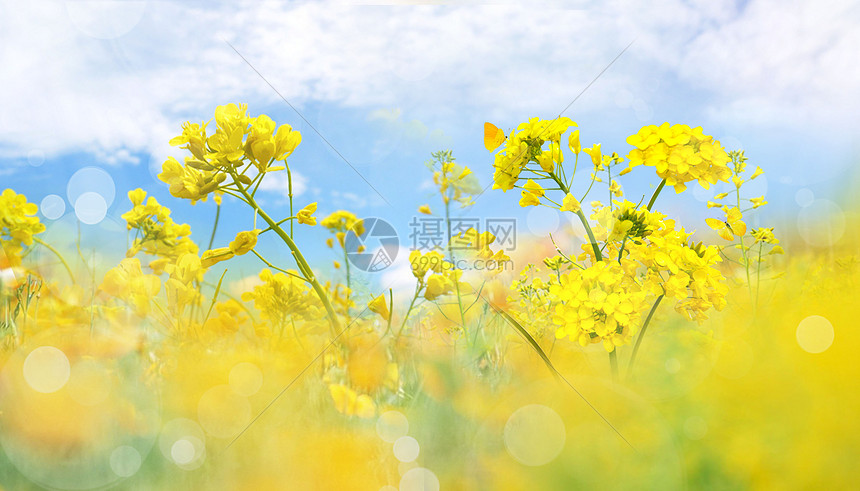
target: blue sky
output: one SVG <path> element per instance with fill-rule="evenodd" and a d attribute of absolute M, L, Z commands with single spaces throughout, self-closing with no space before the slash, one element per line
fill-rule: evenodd
<path fill-rule="evenodd" d="M 166 156 L 182 154 L 166 144 L 184 120 L 209 120 L 217 104 L 247 102 L 252 115 L 264 113 L 303 132 L 303 142 L 289 160 L 300 184 L 297 205 L 319 201 L 319 216 L 344 207 L 361 216 L 382 216 L 406 235 L 410 218 L 421 203 L 442 210 L 425 183 L 431 177 L 423 165 L 433 150 L 451 148 L 459 162 L 472 168 L 484 186 L 490 181 L 492 159 L 481 143 L 484 120 L 508 130 L 532 116 L 555 117 L 631 40 L 635 43 L 564 114 L 579 123 L 584 146 L 602 142 L 603 150 L 627 154 L 626 137 L 644 124 L 681 123 L 700 125 L 730 148 L 744 148 L 751 162 L 767 172 L 755 185 L 771 202 L 761 218 L 797 234 L 797 215 L 813 200 L 851 189 L 858 160 L 857 128 L 860 99 L 860 10 L 854 2 L 720 2 L 667 0 L 660 2 L 510 2 L 415 5 L 411 2 L 363 5 L 370 2 L 242 2 L 72 1 L 0 2 L 0 105 L 0 188 L 12 187 L 37 203 L 52 193 L 64 199 L 67 214 L 56 220 L 44 219 L 58 239 L 77 226 L 67 190 L 70 178 L 83 167 L 98 167 L 112 177 L 116 195 L 102 224 L 81 226 L 82 240 L 97 246 L 126 240 L 118 217 L 129 207 L 124 193 L 140 186 L 174 209 L 175 220 L 191 224 L 197 241 L 205 247 L 215 210 L 210 202 L 191 206 L 170 197 L 155 175 Z M 472 216 L 511 216 L 519 219 L 521 232 L 542 231 L 556 218 L 517 207 L 518 194 L 487 191 L 468 214 Z M 700 224 L 707 192 L 661 196 L 666 211 Z M 215 244 L 223 245 L 248 224 L 249 212 L 228 206 Z M 260 196 L 273 215 L 286 216 L 282 181 L 273 182 Z M 636 201 L 657 178 L 639 168 L 622 183 Z M 315 262 L 331 261 L 330 251 L 318 247 L 325 235 L 315 228 L 300 240 Z M 265 82 L 228 46 L 228 41 L 266 78 Z M 356 169 L 357 174 L 322 140 L 321 135 Z M 364 183 L 359 174 L 372 183 L 389 205 Z M 275 257 L 281 250 L 273 243 L 263 243 Z M 301 113 L 289 108 L 267 81 Z M 250 272 L 259 266 L 251 261 L 240 264 Z M 558 230 L 570 223 L 562 216 Z"/>

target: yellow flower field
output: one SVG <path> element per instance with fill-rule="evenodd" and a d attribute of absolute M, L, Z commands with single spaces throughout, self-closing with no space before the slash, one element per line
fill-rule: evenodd
<path fill-rule="evenodd" d="M 317 203 L 293 200 L 292 154 L 303 140 L 298 130 L 234 103 L 216 107 L 212 121 L 184 124 L 170 141 L 185 157 L 166 159 L 158 176 L 175 200 L 241 208 L 249 219 L 232 239 L 196 243 L 185 220 L 142 188 L 125 189 L 128 247 L 118 264 L 97 264 L 69 239 L 59 244 L 43 240 L 38 206 L 11 188 L 0 193 L 0 482 L 3 489 L 318 489 L 322 490 L 585 489 L 851 489 L 860 442 L 859 331 L 855 329 L 860 272 L 855 204 L 845 200 L 847 231 L 839 240 L 818 248 L 790 230 L 751 225 L 767 198 L 748 194 L 750 183 L 768 172 L 695 126 L 667 123 L 645 126 L 622 142 L 589 142 L 586 130 L 567 117 L 484 125 L 486 160 L 480 163 L 493 182 L 483 183 L 448 150 L 433 153 L 426 170 L 432 178 L 435 202 L 414 202 L 415 213 L 442 218 L 451 237 L 440 248 L 410 251 L 410 295 L 370 282 L 368 268 L 354 261 L 366 248 L 354 243 L 375 225 L 348 209 L 317 216 Z M 509 253 L 494 234 L 472 228 L 451 233 L 451 218 L 472 203 L 485 192 L 506 194 L 511 209 L 546 206 L 575 221 L 558 235 L 520 237 L 525 246 Z M 671 194 L 690 193 L 695 186 L 712 193 L 703 223 L 684 223 L 663 205 Z M 256 192 L 277 174 L 289 183 L 289 216 L 271 215 Z M 259 269 L 238 295 L 226 286 L 238 280 L 228 268 L 241 256 L 257 257 Z M 623 186 L 633 176 L 654 181 L 648 196 L 626 195 Z M 309 247 L 335 251 L 334 268 L 307 260 Z M 328 241 L 309 245 L 303 238 L 311 226 L 324 228 Z M 286 253 L 266 258 L 257 241 L 276 240 Z M 714 192 L 723 183 L 733 191 Z"/>

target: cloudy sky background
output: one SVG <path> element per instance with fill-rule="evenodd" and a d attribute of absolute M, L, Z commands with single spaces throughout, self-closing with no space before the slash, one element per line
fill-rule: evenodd
<path fill-rule="evenodd" d="M 629 152 L 625 138 L 644 124 L 677 123 L 700 125 L 730 148 L 744 148 L 751 162 L 767 172 L 749 191 L 766 195 L 771 203 L 762 220 L 803 236 L 798 214 L 834 210 L 813 200 L 829 199 L 856 184 L 860 87 L 860 8 L 856 2 L 741 1 L 581 2 L 572 1 L 508 2 L 416 5 L 411 2 L 276 2 L 38 1 L 0 3 L 0 188 L 12 187 L 38 203 L 51 194 L 61 197 L 66 214 L 47 223 L 58 240 L 77 227 L 72 199 L 83 192 L 115 193 L 103 222 L 81 226 L 82 240 L 107 245 L 103 232 L 123 231 L 119 216 L 129 207 L 124 193 L 140 186 L 174 209 L 175 218 L 198 230 L 194 238 L 205 247 L 215 212 L 211 202 L 188 206 L 170 197 L 156 176 L 165 157 L 182 153 L 166 144 L 185 120 L 208 121 L 217 104 L 247 101 L 252 115 L 264 113 L 301 131 L 305 139 L 289 161 L 299 182 L 297 204 L 319 201 L 320 216 L 344 207 L 361 216 L 382 216 L 408 236 L 410 219 L 422 203 L 442 211 L 425 183 L 430 177 L 423 164 L 434 150 L 451 147 L 458 161 L 473 168 L 483 185 L 490 183 L 491 159 L 482 144 L 482 123 L 489 120 L 507 131 L 531 116 L 556 117 L 630 42 L 634 43 L 564 114 L 579 123 L 584 146 L 600 142 L 605 151 Z M 522 234 L 568 228 L 567 217 L 517 207 L 518 194 L 487 191 L 467 215 L 518 217 Z M 702 228 L 708 191 L 661 196 L 663 209 L 693 222 L 687 229 Z M 232 205 L 215 242 L 223 245 L 252 218 L 249 212 Z M 270 180 L 261 198 L 274 215 L 285 216 L 285 178 Z M 639 168 L 621 183 L 635 201 L 657 182 L 653 175 Z M 315 260 L 331 259 L 329 251 L 317 248 L 325 234 L 311 229 L 301 241 Z M 99 167 L 113 180 L 83 179 L 83 184 L 68 184 L 77 171 L 86 167 Z M 263 75 L 258 75 L 228 43 Z"/>

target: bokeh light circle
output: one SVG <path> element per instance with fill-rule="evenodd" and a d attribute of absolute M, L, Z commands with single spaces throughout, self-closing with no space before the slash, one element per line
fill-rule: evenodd
<path fill-rule="evenodd" d="M 39 206 L 40 211 L 44 217 L 51 220 L 55 220 L 62 217 L 65 212 L 66 206 L 65 202 L 62 197 L 55 194 L 49 194 L 42 199 Z"/>
<path fill-rule="evenodd" d="M 23 377 L 32 389 L 41 393 L 53 393 L 63 388 L 69 379 L 71 370 L 69 361 L 64 352 L 52 346 L 42 346 L 32 350 L 23 363 Z"/>
<path fill-rule="evenodd" d="M 93 38 L 109 40 L 118 38 L 126 34 L 139 24 L 145 13 L 147 1 L 123 0 L 79 0 L 65 2 L 66 12 L 72 24 L 81 32 Z"/>
<path fill-rule="evenodd" d="M 176 441 L 171 447 L 171 457 L 175 463 L 182 465 L 186 465 L 192 462 L 196 456 L 195 445 L 190 439 L 183 438 Z"/>
<path fill-rule="evenodd" d="M 402 475 L 399 486 L 400 491 L 439 491 L 440 485 L 438 478 L 431 470 L 421 467 L 417 467 L 411 469 Z"/>
<path fill-rule="evenodd" d="M 139 338 L 128 330 L 113 324 L 108 329 L 98 321 L 91 325 L 47 328 L 31 335 L 6 361 L 0 375 L 0 441 L 7 460 L 24 478 L 44 488 L 70 490 L 105 488 L 136 473 L 152 448 L 159 427 L 160 409 L 155 389 L 147 384 L 145 370 L 149 365 L 136 350 Z"/>
<path fill-rule="evenodd" d="M 415 438 L 408 436 L 399 437 L 394 443 L 393 448 L 393 453 L 398 460 L 402 462 L 410 462 L 414 461 L 418 458 L 420 451 L 420 446 L 418 442 Z"/>
<path fill-rule="evenodd" d="M 113 204 L 116 193 L 116 186 L 114 181 L 108 172 L 100 168 L 88 166 L 80 169 L 71 176 L 67 185 L 67 198 L 69 203 L 76 203 L 79 197 L 84 194 L 91 192 L 101 195 L 108 209 Z"/>
<path fill-rule="evenodd" d="M 39 167 L 44 163 L 45 159 L 45 153 L 40 150 L 31 150 L 28 154 L 27 158 L 29 165 L 35 167 Z"/>
<path fill-rule="evenodd" d="M 804 318 L 798 325 L 796 331 L 796 337 L 798 345 L 806 352 L 815 354 L 825 352 L 832 344 L 835 337 L 835 332 L 833 326 L 827 318 L 819 315 L 814 315 Z"/>
<path fill-rule="evenodd" d="M 665 368 L 668 373 L 672 374 L 676 374 L 680 371 L 681 367 L 681 362 L 676 358 L 668 358 L 665 363 Z"/>
<path fill-rule="evenodd" d="M 164 424 L 161 430 L 159 438 L 159 448 L 163 456 L 169 460 L 173 461 L 173 446 L 180 440 L 185 440 L 192 441 L 195 439 L 201 441 L 205 439 L 205 435 L 203 430 L 197 422 L 186 418 L 177 418 L 171 420 Z"/>
<path fill-rule="evenodd" d="M 795 194 L 795 200 L 799 207 L 805 208 L 810 205 L 814 202 L 815 198 L 813 191 L 807 188 L 803 188 L 798 190 Z"/>
<path fill-rule="evenodd" d="M 142 458 L 138 450 L 131 446 L 123 445 L 118 447 L 111 453 L 110 460 L 110 467 L 117 476 L 124 478 L 130 477 L 137 473 L 141 466 L 142 462 Z"/>
<path fill-rule="evenodd" d="M 839 205 L 832 201 L 824 199 L 817 199 L 807 206 L 801 209 L 798 214 L 797 223 L 798 232 L 809 245 L 820 247 L 828 247 L 834 245 L 844 234 L 846 227 L 845 215 Z"/>
<path fill-rule="evenodd" d="M 395 442 L 399 438 L 408 434 L 409 424 L 407 417 L 401 412 L 392 410 L 382 413 L 379 417 L 376 424 L 376 430 L 379 437 L 384 441 L 391 443 Z"/>
<path fill-rule="evenodd" d="M 555 233 L 558 229 L 560 220 L 558 211 L 548 207 L 540 206 L 530 208 L 527 217 L 527 225 L 531 233 L 540 237 L 544 237 L 551 233 Z"/>
<path fill-rule="evenodd" d="M 639 98 L 640 99 L 635 99 L 632 103 L 632 108 L 637 118 L 641 121 L 650 121 L 653 117 L 653 110 L 649 104 L 643 99 Z"/>
<path fill-rule="evenodd" d="M 537 404 L 530 404 L 517 409 L 509 418 L 504 428 L 504 443 L 509 454 L 515 459 L 523 464 L 530 466 L 540 466 L 549 463 L 559 455 L 564 447 L 566 438 L 565 424 L 556 411 L 546 406 Z"/>
<path fill-rule="evenodd" d="M 94 192 L 87 192 L 80 195 L 74 203 L 75 216 L 83 223 L 89 225 L 95 225 L 102 221 L 106 215 L 108 206 L 103 196 Z"/>
<path fill-rule="evenodd" d="M 248 397 L 257 393 L 261 387 L 263 382 L 263 375 L 261 371 L 255 364 L 248 362 L 244 362 L 236 365 L 231 369 L 229 376 L 229 385 L 234 392 L 239 395 Z"/>

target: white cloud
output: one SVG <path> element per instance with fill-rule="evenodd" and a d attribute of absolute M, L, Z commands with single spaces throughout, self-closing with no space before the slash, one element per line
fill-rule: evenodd
<path fill-rule="evenodd" d="M 228 290 L 234 297 L 241 297 L 242 293 L 252 291 L 255 286 L 258 286 L 263 284 L 258 275 L 251 275 L 229 283 Z"/>
<path fill-rule="evenodd" d="M 330 193 L 332 199 L 330 204 L 336 207 L 354 210 L 359 210 L 368 206 L 368 199 L 351 192 L 344 192 L 333 190 Z"/>
<path fill-rule="evenodd" d="M 545 2 L 541 5 L 496 5 L 367 7 L 318 3 L 242 2 L 238 3 L 3 1 L 0 23 L 1 105 L 9 116 L 0 120 L 0 157 L 19 158 L 36 149 L 50 157 L 67 152 L 88 151 L 105 163 L 133 163 L 136 153 L 153 153 L 157 165 L 171 152 L 166 143 L 184 119 L 208 120 L 216 103 L 249 101 L 253 110 L 283 102 L 222 40 L 229 40 L 296 108 L 313 101 L 364 107 L 422 107 L 434 116 L 418 124 L 388 113 L 414 135 L 444 137 L 430 130 L 475 113 L 494 121 L 558 112 L 637 34 L 636 45 L 576 105 L 574 112 L 609 107 L 619 92 L 675 78 L 701 93 L 713 118 L 748 117 L 767 122 L 853 118 L 860 106 L 859 12 L 852 2 L 812 3 L 759 0 L 728 6 L 723 2 L 667 0 L 646 5 L 630 0 L 619 0 L 585 10 L 565 8 L 580 2 Z"/>
<path fill-rule="evenodd" d="M 412 268 L 409 257 L 411 250 L 405 247 L 400 247 L 394 263 L 383 271 L 379 280 L 379 286 L 387 288 L 392 288 L 396 299 L 401 302 L 412 297 L 414 293 L 416 279 L 412 272 Z"/>
<path fill-rule="evenodd" d="M 855 120 L 860 104 L 860 10 L 853 1 L 805 2 L 798 0 L 757 0 L 728 4 L 724 2 L 664 0 L 659 8 L 625 0 L 616 4 L 624 14 L 621 24 L 638 35 L 637 51 L 668 70 L 691 87 L 708 95 L 708 113 L 717 120 L 748 123 L 789 125 L 800 129 L 813 123 L 836 127 L 848 120 Z"/>
<path fill-rule="evenodd" d="M 285 170 L 269 172 L 265 175 L 259 188 L 262 191 L 277 193 L 284 197 L 289 197 L 290 182 L 290 177 L 292 182 L 292 191 L 293 197 L 297 197 L 303 194 L 307 188 L 307 179 L 302 175 L 292 170 L 289 178 Z"/>

